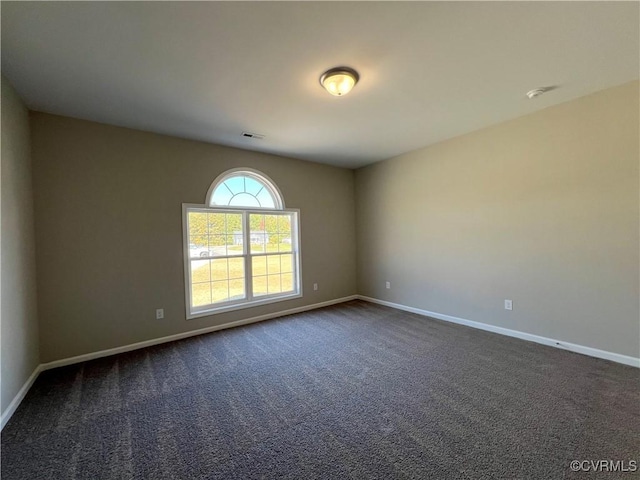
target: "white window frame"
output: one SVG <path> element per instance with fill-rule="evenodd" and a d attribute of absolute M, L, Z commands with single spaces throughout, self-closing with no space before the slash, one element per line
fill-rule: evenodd
<path fill-rule="evenodd" d="M 185 286 L 186 318 L 191 319 L 283 301 L 302 297 L 300 231 L 300 209 L 284 209 L 284 202 L 279 191 L 273 182 L 263 174 L 254 170 L 242 168 L 227 171 L 218 177 L 212 184 L 207 194 L 206 204 L 182 204 L 183 248 Z M 213 256 L 202 257 L 203 259 L 244 258 L 245 272 L 245 298 L 197 307 L 192 307 L 191 261 L 188 216 L 193 211 L 211 213 L 241 213 L 243 217 L 243 250 L 241 255 Z M 248 174 L 267 186 L 274 197 L 276 208 L 252 208 L 232 206 L 210 206 L 211 198 L 216 187 L 229 178 L 241 174 Z M 289 253 L 293 254 L 293 275 L 294 292 L 280 293 L 253 297 L 252 257 L 276 255 Z M 269 215 L 288 214 L 292 216 L 291 233 L 291 252 L 251 254 L 250 229 L 250 214 Z"/>

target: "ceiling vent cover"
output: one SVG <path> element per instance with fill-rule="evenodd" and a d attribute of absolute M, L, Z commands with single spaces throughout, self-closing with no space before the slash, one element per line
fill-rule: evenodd
<path fill-rule="evenodd" d="M 242 132 L 242 136 L 247 138 L 260 139 L 264 139 L 265 136 L 262 134 L 253 133 L 249 132 Z"/>

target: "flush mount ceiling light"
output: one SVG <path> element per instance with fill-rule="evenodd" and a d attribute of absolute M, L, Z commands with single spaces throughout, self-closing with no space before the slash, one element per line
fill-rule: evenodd
<path fill-rule="evenodd" d="M 348 93 L 359 80 L 359 75 L 355 70 L 348 67 L 337 67 L 329 70 L 322 74 L 320 78 L 320 83 L 331 95 L 338 96 L 342 96 Z"/>
<path fill-rule="evenodd" d="M 557 87 L 551 86 L 547 87 L 541 87 L 531 90 L 525 94 L 530 99 L 532 99 L 541 95 L 547 92 L 555 89 Z"/>

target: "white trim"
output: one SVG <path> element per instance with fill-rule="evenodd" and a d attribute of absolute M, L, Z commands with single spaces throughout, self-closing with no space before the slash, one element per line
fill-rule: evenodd
<path fill-rule="evenodd" d="M 2 414 L 0 418 L 0 430 L 2 430 L 7 423 L 15 412 L 22 401 L 25 397 L 40 372 L 44 370 L 42 363 L 36 367 L 31 375 L 27 380 L 22 387 L 15 396 L 12 401 Z"/>
<path fill-rule="evenodd" d="M 361 295 L 357 295 L 357 298 L 361 300 L 429 317 L 474 328 L 533 342 L 586 355 L 640 368 L 640 358 L 629 356 L 585 346 L 571 343 L 537 335 L 478 322 L 430 311 L 395 303 Z"/>
<path fill-rule="evenodd" d="M 640 367 L 640 358 L 623 355 L 526 333 L 429 311 L 377 299 L 361 295 L 349 296 L 309 305 L 228 323 L 154 339 L 59 360 L 38 365 L 29 378 L 0 417 L 0 431 L 5 426 L 24 398 L 37 377 L 42 371 L 126 352 L 216 331 L 257 322 L 346 302 L 357 299 L 413 313 L 475 328 L 563 349 L 636 367 Z"/>
<path fill-rule="evenodd" d="M 207 309 L 200 311 L 195 310 L 193 313 L 187 313 L 186 320 L 190 320 L 203 317 L 215 315 L 221 313 L 240 310 L 253 307 L 261 306 L 269 304 L 276 303 L 303 297 L 302 292 L 285 295 L 281 294 L 275 294 L 271 296 L 265 296 L 263 299 L 255 300 L 248 302 L 244 300 L 233 303 L 226 303 L 225 306 Z M 251 286 L 251 282 L 248 282 L 247 286 Z"/>
<path fill-rule="evenodd" d="M 81 355 L 46 363 L 40 365 L 41 371 L 73 364 L 104 357 L 126 352 L 190 337 L 209 333 L 220 330 L 249 324 L 315 309 L 349 301 L 357 299 L 357 295 L 349 296 L 272 313 L 253 317 L 195 330 L 149 340 Z"/>

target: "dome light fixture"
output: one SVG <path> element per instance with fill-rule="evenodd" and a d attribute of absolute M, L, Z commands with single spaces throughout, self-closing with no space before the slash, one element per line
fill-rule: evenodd
<path fill-rule="evenodd" d="M 558 87 L 554 86 L 547 86 L 545 87 L 539 87 L 532 90 L 531 90 L 525 94 L 529 99 L 533 99 L 543 94 L 556 89 Z"/>
<path fill-rule="evenodd" d="M 350 92 L 359 79 L 359 74 L 354 69 L 347 67 L 335 67 L 323 73 L 320 79 L 320 83 L 331 95 L 338 96 L 342 96 Z"/>

